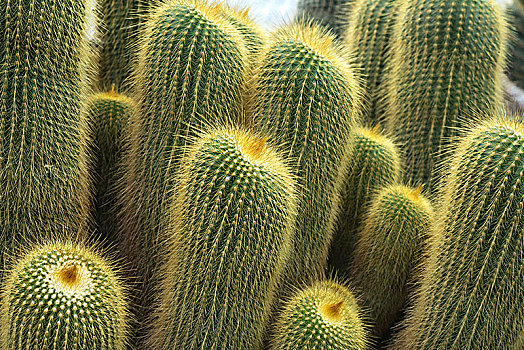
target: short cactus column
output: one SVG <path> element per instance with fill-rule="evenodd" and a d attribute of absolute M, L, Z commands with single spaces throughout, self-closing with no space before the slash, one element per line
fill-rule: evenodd
<path fill-rule="evenodd" d="M 1 297 L 0 320 L 0 349 L 7 350 L 40 349 L 73 350 L 125 350 L 128 319 L 125 301 L 125 293 L 120 282 L 106 261 L 90 250 L 81 246 L 61 243 L 53 243 L 34 248 L 23 257 L 8 273 Z"/>

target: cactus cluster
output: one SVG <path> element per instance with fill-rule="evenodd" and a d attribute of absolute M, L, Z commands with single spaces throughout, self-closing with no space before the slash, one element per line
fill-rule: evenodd
<path fill-rule="evenodd" d="M 395 349 L 520 349 L 524 342 L 524 261 L 523 228 L 524 126 L 502 111 L 502 76 L 507 50 L 513 50 L 509 76 L 517 81 L 522 68 L 519 59 L 520 39 L 524 9 L 523 0 L 514 0 L 508 22 L 496 0 L 299 0 L 298 17 L 271 32 L 258 25 L 246 9 L 213 0 L 42 0 L 0 0 L 0 346 L 1 350 L 44 349 L 62 350 L 261 349 L 366 349 L 374 346 Z"/>

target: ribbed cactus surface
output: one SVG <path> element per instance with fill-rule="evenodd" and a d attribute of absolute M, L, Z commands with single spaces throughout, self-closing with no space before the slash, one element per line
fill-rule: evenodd
<path fill-rule="evenodd" d="M 509 22 L 514 33 L 511 43 L 509 53 L 509 66 L 507 70 L 508 77 L 518 85 L 519 87 L 524 88 L 524 1 L 520 0 L 513 0 L 512 4 L 508 8 L 508 16 Z"/>
<path fill-rule="evenodd" d="M 0 314 L 0 349 L 7 350 L 38 349 L 61 350 L 125 350 L 127 323 L 127 313 L 122 286 L 109 265 L 95 253 L 84 247 L 69 244 L 53 243 L 33 249 L 18 262 L 9 273 L 2 291 Z"/>
<path fill-rule="evenodd" d="M 121 174 L 121 167 L 123 160 L 124 148 L 128 140 L 128 125 L 136 111 L 135 103 L 128 97 L 113 90 L 109 92 L 99 93 L 91 97 L 89 105 L 89 115 L 92 120 L 94 135 L 93 142 L 95 158 L 95 213 L 94 218 L 98 235 L 112 245 L 116 242 L 118 233 L 118 212 L 119 204 L 117 190 L 120 186 Z"/>
<path fill-rule="evenodd" d="M 295 238 L 295 256 L 291 263 L 288 281 L 292 284 L 311 281 L 325 270 L 329 247 L 333 237 L 335 221 L 339 212 L 340 193 L 347 170 L 351 150 L 350 131 L 359 116 L 361 91 L 360 81 L 356 79 L 343 49 L 331 35 L 325 33 L 320 27 L 305 22 L 289 25 L 276 32 L 260 58 L 252 85 L 255 104 L 255 120 L 258 129 L 264 130 L 286 149 L 298 176 L 299 187 L 301 191 Z"/>
<path fill-rule="evenodd" d="M 405 328 L 398 336 L 395 349 L 516 349 L 516 342 L 524 332 L 524 320 L 522 316 L 524 293 L 524 260 L 523 256 L 524 228 L 522 219 L 524 203 L 524 125 L 496 119 L 476 127 L 461 140 L 452 158 L 449 173 L 443 182 L 439 196 L 441 214 L 438 218 L 439 225 L 431 237 L 431 245 L 420 281 L 420 289 L 416 294 Z"/>
<path fill-rule="evenodd" d="M 378 337 L 383 336 L 393 325 L 406 301 L 409 290 L 408 285 L 415 274 L 415 269 L 425 252 L 430 235 L 430 231 L 433 227 L 434 213 L 431 204 L 421 193 L 421 188 L 412 188 L 395 184 L 383 188 L 373 197 L 358 236 L 358 240 L 354 256 L 353 277 L 354 285 L 360 290 L 363 307 L 368 310 L 368 314 L 373 324 L 373 333 Z"/>
<path fill-rule="evenodd" d="M 344 181 L 343 193 L 342 212 L 340 216 L 339 225 L 332 244 L 329 259 L 330 265 L 334 267 L 339 276 L 346 276 L 349 271 L 350 265 L 354 252 L 360 226 L 373 195 L 382 188 L 399 181 L 401 172 L 401 162 L 398 148 L 391 139 L 383 135 L 376 126 L 372 129 L 364 127 L 355 127 L 350 134 L 353 150 L 350 163 L 350 170 Z"/>
<path fill-rule="evenodd" d="M 239 129 L 219 128 L 206 133 L 193 145 L 183 161 L 180 185 L 175 192 L 177 199 L 170 212 L 173 218 L 169 238 L 173 243 L 170 248 L 168 265 L 163 270 L 162 296 L 151 338 L 152 349 L 259 349 L 275 293 L 291 249 L 292 228 L 296 207 L 294 181 L 288 169 L 274 149 L 264 138 Z"/>
<path fill-rule="evenodd" d="M 396 12 L 399 2 L 394 0 L 357 0 L 353 6 L 352 11 L 347 14 L 347 25 L 344 35 L 344 42 L 360 67 L 365 81 L 366 105 L 367 109 L 363 119 L 366 126 L 385 122 L 384 107 L 386 91 L 384 84 L 386 63 L 390 58 L 390 41 L 396 17 Z"/>
<path fill-rule="evenodd" d="M 506 23 L 496 0 L 433 0 L 429 1 L 408 0 L 401 1 L 391 47 L 392 54 L 391 67 L 387 69 L 388 94 L 386 118 L 388 128 L 395 133 L 400 144 L 404 145 L 406 158 L 406 182 L 412 184 L 425 184 L 429 192 L 433 193 L 437 165 L 441 163 L 446 149 L 453 137 L 457 136 L 472 119 L 472 115 L 476 115 L 502 103 L 501 88 L 501 75 L 504 62 L 507 32 Z"/>
<path fill-rule="evenodd" d="M 157 243 L 166 223 L 164 215 L 169 205 L 179 161 L 188 140 L 204 127 L 215 122 L 233 119 L 239 104 L 241 84 L 243 80 L 246 52 L 241 35 L 222 15 L 219 6 L 196 0 L 172 0 L 155 7 L 146 23 L 140 42 L 138 67 L 134 78 L 139 97 L 139 113 L 131 122 L 131 134 L 130 149 L 126 158 L 126 185 L 124 201 L 124 250 L 137 263 L 146 290 L 154 285 L 152 278 L 157 258 Z M 153 293 L 143 291 L 140 298 L 149 298 Z"/>
<path fill-rule="evenodd" d="M 98 60 L 99 62 L 99 89 L 102 91 L 108 91 L 114 85 L 119 92 L 127 92 L 131 90 L 130 84 L 130 80 L 133 69 L 133 62 L 136 58 L 137 52 L 137 41 L 141 27 L 147 16 L 147 12 L 152 6 L 153 0 L 102 0 L 100 5 L 102 24 L 101 46 Z"/>
<path fill-rule="evenodd" d="M 0 245 L 2 252 L 8 253 L 15 243 L 54 232 L 58 234 L 75 235 L 84 230 L 88 209 L 89 195 L 87 175 L 87 135 L 88 125 L 85 108 L 88 93 L 90 54 L 86 35 L 87 25 L 87 13 L 93 10 L 84 0 L 36 1 L 0 1 L 0 223 Z"/>
<path fill-rule="evenodd" d="M 362 316 L 354 296 L 347 288 L 335 282 L 329 281 L 322 281 L 300 291 L 287 302 L 277 321 L 274 329 L 275 333 L 270 346 L 270 350 L 362 350 L 367 348 L 367 334 L 362 320 Z"/>

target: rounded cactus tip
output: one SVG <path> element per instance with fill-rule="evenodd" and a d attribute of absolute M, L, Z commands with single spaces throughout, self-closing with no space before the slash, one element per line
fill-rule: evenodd
<path fill-rule="evenodd" d="M 15 263 L 9 272 L 2 290 L 0 313 L 0 348 L 4 350 L 12 350 L 40 348 L 45 349 L 57 348 L 67 350 L 71 349 L 84 350 L 90 349 L 111 350 L 123 350 L 127 344 L 128 326 L 128 313 L 126 305 L 126 294 L 121 283 L 107 262 L 95 251 L 82 246 L 69 243 L 51 243 L 34 247 Z"/>

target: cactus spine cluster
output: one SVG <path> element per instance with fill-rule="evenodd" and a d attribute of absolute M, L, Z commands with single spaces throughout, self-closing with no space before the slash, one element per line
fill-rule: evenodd
<path fill-rule="evenodd" d="M 15 5 L 9 1 L 0 1 L 0 223 L 0 245 L 2 252 L 10 252 L 14 245 L 47 235 L 51 232 L 69 235 L 82 234 L 85 230 L 89 199 L 89 184 L 87 176 L 87 138 L 88 124 L 85 105 L 88 96 L 91 56 L 86 35 L 88 12 L 92 11 L 86 1 L 80 0 L 48 1 L 35 2 L 27 0 L 21 0 Z M 2 268 L 3 253 L 0 262 Z"/>
<path fill-rule="evenodd" d="M 126 345 L 127 317 L 124 292 L 120 283 L 105 261 L 92 251 L 81 246 L 61 243 L 53 243 L 34 248 L 9 272 L 6 283 L 2 290 L 0 314 L 0 349 L 7 350 L 37 349 L 70 350 L 124 350 Z"/>
<path fill-rule="evenodd" d="M 295 238 L 295 255 L 288 275 L 290 284 L 310 281 L 324 272 L 327 262 L 327 255 L 332 239 L 336 218 L 339 213 L 340 191 L 347 171 L 351 146 L 349 137 L 351 129 L 360 115 L 361 93 L 360 81 L 356 79 L 343 49 L 335 42 L 333 37 L 317 26 L 306 23 L 298 23 L 280 29 L 274 36 L 260 57 L 253 83 L 256 126 L 274 138 L 275 142 L 285 147 L 296 170 L 301 191 Z"/>
<path fill-rule="evenodd" d="M 411 184 L 424 183 L 433 194 L 435 166 L 442 162 L 444 151 L 452 138 L 458 135 L 472 118 L 472 111 L 477 112 L 502 104 L 501 75 L 504 62 L 507 31 L 503 14 L 495 0 L 464 1 L 448 0 L 433 0 L 429 1 L 408 0 L 401 2 L 394 30 L 395 40 L 391 41 L 392 60 L 387 79 L 388 83 L 386 120 L 389 129 L 394 132 L 400 144 L 404 145 L 406 160 L 406 181 Z"/>
<path fill-rule="evenodd" d="M 513 0 L 513 1 L 508 10 L 509 14 L 509 20 L 515 32 L 515 36 L 512 41 L 510 46 L 509 55 L 510 58 L 508 71 L 508 77 L 518 85 L 519 87 L 524 88 L 524 1 L 520 0 Z"/>
<path fill-rule="evenodd" d="M 169 234 L 173 242 L 169 255 L 170 259 L 162 286 L 162 297 L 151 339 L 152 347 L 158 349 L 256 349 L 261 347 L 262 333 L 267 322 L 274 295 L 291 249 L 292 228 L 296 207 L 294 181 L 287 167 L 264 138 L 239 129 L 219 128 L 203 135 L 190 149 L 183 161 L 180 184 L 175 193 L 177 198 L 170 212 L 173 218 Z"/>
<path fill-rule="evenodd" d="M 96 157 L 95 171 L 96 175 L 95 198 L 95 224 L 99 235 L 110 243 L 115 243 L 118 230 L 117 214 L 118 216 L 116 191 L 121 177 L 120 168 L 127 138 L 128 125 L 136 110 L 135 103 L 129 98 L 112 90 L 110 92 L 93 95 L 90 100 L 89 109 L 89 115 L 94 125 L 94 153 Z"/>
<path fill-rule="evenodd" d="M 129 83 L 133 68 L 133 60 L 136 59 L 136 48 L 138 35 L 147 13 L 147 10 L 150 6 L 151 0 L 101 0 L 102 4 L 101 8 L 102 14 L 102 24 L 101 47 L 98 60 L 99 62 L 99 72 L 98 83 L 100 91 L 109 91 L 113 85 L 120 92 L 126 92 L 130 90 Z"/>
<path fill-rule="evenodd" d="M 385 89 L 383 82 L 386 63 L 389 58 L 390 39 L 395 21 L 398 2 L 394 0 L 357 0 L 348 16 L 348 23 L 344 39 L 346 45 L 355 58 L 362 71 L 365 81 L 367 97 L 365 96 L 367 110 L 363 122 L 368 125 L 384 122 L 385 114 L 384 107 Z"/>
<path fill-rule="evenodd" d="M 131 133 L 130 150 L 126 161 L 127 175 L 124 204 L 124 241 L 123 250 L 136 261 L 146 290 L 154 285 L 152 281 L 158 255 L 156 245 L 167 221 L 164 216 L 170 201 L 170 192 L 175 181 L 175 174 L 187 140 L 204 127 L 217 121 L 232 119 L 237 111 L 240 98 L 241 83 L 243 82 L 246 52 L 241 35 L 223 17 L 218 6 L 195 0 L 171 0 L 157 7 L 146 22 L 140 45 L 138 67 L 134 77 L 139 96 L 139 115 L 131 121 Z M 144 290 L 141 297 L 146 298 L 152 293 Z"/>
<path fill-rule="evenodd" d="M 408 293 L 408 283 L 413 276 L 415 268 L 420 262 L 420 258 L 426 250 L 427 244 L 433 224 L 434 215 L 432 207 L 428 200 L 421 195 L 421 187 L 416 189 L 396 184 L 384 188 L 378 192 L 372 201 L 359 234 L 358 241 L 354 256 L 353 277 L 354 285 L 361 291 L 363 304 L 369 311 L 370 317 L 374 324 L 374 334 L 378 337 L 383 336 L 393 324 L 406 301 Z"/>
<path fill-rule="evenodd" d="M 367 335 L 355 297 L 347 288 L 333 281 L 321 281 L 295 294 L 286 304 L 275 325 L 275 333 L 270 346 L 270 350 L 362 350 L 367 348 Z"/>
<path fill-rule="evenodd" d="M 452 159 L 449 173 L 441 185 L 440 197 L 441 203 L 439 225 L 431 238 L 430 256 L 420 280 L 420 289 L 416 296 L 404 330 L 398 336 L 395 349 L 513 349 L 524 331 L 524 321 L 522 317 L 524 294 L 524 259 L 522 255 L 524 236 L 524 225 L 522 220 L 524 203 L 524 125 L 513 122 L 495 119 L 483 123 L 467 133 L 458 146 Z"/>
<path fill-rule="evenodd" d="M 340 215 L 339 226 L 334 238 L 330 253 L 330 265 L 334 267 L 341 276 L 345 276 L 348 272 L 357 239 L 357 233 L 372 196 L 377 191 L 400 180 L 401 164 L 398 148 L 391 140 L 380 133 L 378 125 L 372 129 L 361 127 L 355 127 L 351 132 L 351 141 L 353 148 L 353 152 L 351 156 L 350 169 L 345 181 L 343 195 L 342 214 Z"/>

